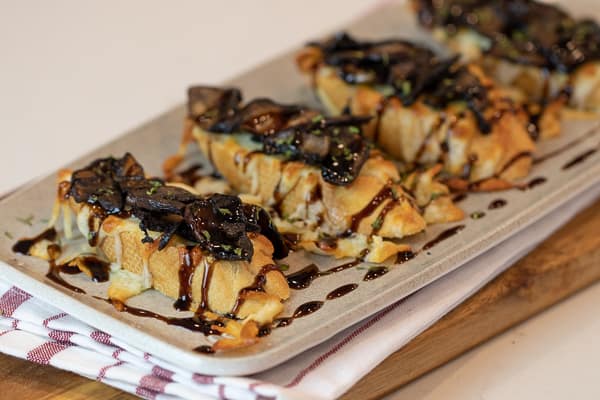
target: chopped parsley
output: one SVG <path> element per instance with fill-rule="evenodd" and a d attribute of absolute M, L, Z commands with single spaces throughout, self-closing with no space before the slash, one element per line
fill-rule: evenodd
<path fill-rule="evenodd" d="M 373 222 L 371 225 L 374 230 L 379 230 L 383 224 L 383 218 L 380 216 L 378 216 Z"/>
<path fill-rule="evenodd" d="M 146 194 L 149 195 L 153 195 L 158 189 L 163 184 L 159 181 L 149 181 L 149 182 L 152 186 L 148 191 L 147 189 Z"/>
<path fill-rule="evenodd" d="M 232 213 L 229 209 L 225 208 L 218 208 L 219 213 L 221 213 L 223 215 L 232 215 Z"/>
<path fill-rule="evenodd" d="M 406 80 L 402 83 L 401 87 L 402 95 L 406 97 L 407 96 L 409 96 L 412 90 L 412 84 L 410 81 Z"/>
<path fill-rule="evenodd" d="M 29 217 L 24 218 L 20 217 L 16 217 L 16 220 L 20 222 L 29 226 L 33 226 L 33 222 L 34 216 L 32 215 L 27 216 Z"/>
<path fill-rule="evenodd" d="M 473 219 L 479 219 L 484 217 L 485 215 L 485 213 L 480 211 L 476 211 L 472 213 L 471 213 L 470 217 Z"/>
<path fill-rule="evenodd" d="M 350 126 L 349 125 L 348 130 L 351 133 L 360 134 L 360 129 L 358 127 L 354 126 Z"/>
<path fill-rule="evenodd" d="M 430 201 L 432 201 L 442 196 L 444 194 L 442 193 L 432 193 L 431 198 L 430 196 Z"/>
<path fill-rule="evenodd" d="M 210 241 L 211 237 L 210 233 L 206 230 L 202 230 L 201 234 L 205 237 L 207 241 Z"/>
<path fill-rule="evenodd" d="M 288 271 L 290 267 L 289 266 L 288 264 L 278 264 L 278 267 L 280 271 Z"/>
<path fill-rule="evenodd" d="M 98 191 L 99 194 L 114 194 L 114 191 L 112 189 L 108 188 L 100 188 Z"/>

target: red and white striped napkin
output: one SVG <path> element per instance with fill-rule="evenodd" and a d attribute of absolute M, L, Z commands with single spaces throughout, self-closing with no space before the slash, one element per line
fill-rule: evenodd
<path fill-rule="evenodd" d="M 184 365 L 172 365 L 127 342 L 127 338 L 113 337 L 82 322 L 0 279 L 0 351 L 21 358 L 42 364 L 49 364 L 116 387 L 144 398 L 157 399 L 331 399 L 341 395 L 379 363 L 432 324 L 525 254 L 579 211 L 600 197 L 600 184 L 596 187 L 452 273 L 405 299 L 389 306 L 374 316 L 344 331 L 322 344 L 271 370 L 249 377 L 233 377 L 202 375 L 186 369 Z"/>

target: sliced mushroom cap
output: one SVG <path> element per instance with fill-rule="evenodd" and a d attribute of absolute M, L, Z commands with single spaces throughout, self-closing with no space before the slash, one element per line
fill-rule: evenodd
<path fill-rule="evenodd" d="M 166 186 L 161 182 L 157 180 L 147 180 L 145 184 L 134 187 L 127 190 L 126 200 L 126 204 L 133 209 L 139 208 L 148 211 L 159 213 L 169 213 L 183 215 L 185 206 L 195 201 L 197 196 L 181 188 L 170 186 Z"/>
<path fill-rule="evenodd" d="M 244 132 L 248 132 L 257 135 L 266 135 L 271 134 L 286 127 L 289 121 L 301 115 L 303 111 L 302 107 L 294 105 L 284 105 L 265 98 L 259 98 L 250 102 L 227 118 L 221 120 L 209 129 L 213 132 L 223 133 Z"/>
<path fill-rule="evenodd" d="M 224 88 L 205 86 L 197 86 L 188 88 L 188 115 L 204 128 L 208 128 L 222 120 L 232 115 L 237 109 L 242 100 L 241 92 L 235 88 Z"/>
<path fill-rule="evenodd" d="M 76 171 L 72 174 L 69 195 L 73 197 L 77 202 L 84 202 L 94 205 L 99 205 L 106 213 L 111 214 L 118 213 L 123 210 L 124 202 L 124 196 L 118 182 L 135 181 L 143 178 L 144 171 L 131 154 L 126 153 L 124 157 L 120 159 L 116 159 L 111 157 L 96 160 L 86 167 Z"/>
<path fill-rule="evenodd" d="M 146 233 L 143 241 L 154 241 L 147 234 L 148 230 L 162 233 L 159 244 L 159 250 L 163 249 L 168 243 L 173 234 L 177 234 L 190 241 L 199 243 L 201 247 L 219 259 L 236 260 L 251 260 L 253 252 L 252 243 L 248 236 L 249 232 L 263 232 L 269 238 L 273 238 L 277 254 L 282 257 L 287 255 L 287 250 L 265 211 L 257 207 L 243 204 L 237 196 L 216 194 L 206 197 L 197 196 L 179 187 L 167 186 L 160 179 L 146 179 L 142 168 L 130 154 L 126 154 L 122 159 L 116 159 L 111 157 L 94 161 L 88 166 L 73 173 L 69 193 L 76 202 L 91 204 L 98 207 L 106 214 L 120 213 L 125 210 L 140 220 L 140 229 Z"/>
<path fill-rule="evenodd" d="M 223 199 L 222 195 L 214 195 L 205 199 L 199 200 L 193 203 L 185 209 L 184 219 L 195 236 L 195 240 L 204 248 L 220 259 L 235 260 L 251 260 L 253 253 L 252 243 L 247 235 L 247 223 L 241 201 L 236 196 L 226 196 L 231 199 Z M 228 204 L 227 207 L 218 207 L 224 203 Z"/>
<path fill-rule="evenodd" d="M 369 153 L 369 147 L 361 134 L 360 126 L 369 121 L 370 117 L 341 116 L 332 118 L 323 118 L 279 132 L 263 139 L 263 150 L 268 154 L 279 154 L 288 159 L 300 160 L 308 164 L 321 167 L 322 175 L 327 182 L 338 185 L 345 185 L 351 183 L 358 174 Z"/>

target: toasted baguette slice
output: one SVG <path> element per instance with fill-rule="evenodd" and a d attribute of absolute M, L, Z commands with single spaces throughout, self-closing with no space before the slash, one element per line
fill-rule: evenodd
<path fill-rule="evenodd" d="M 157 180 L 146 180 L 140 167 L 129 154 L 122 159 L 110 159 L 98 160 L 87 168 L 75 172 L 63 171 L 59 177 L 59 194 L 51 224 L 56 225 L 62 210 L 65 236 L 73 237 L 72 224 L 73 219 L 80 234 L 89 240 L 89 252 L 94 252 L 111 263 L 109 297 L 117 305 L 145 290 L 153 288 L 176 300 L 175 307 L 182 310 L 196 310 L 197 317 L 216 319 L 222 322 L 212 328 L 228 334 L 213 346 L 217 351 L 256 343 L 259 326 L 271 323 L 283 309 L 282 303 L 291 295 L 286 279 L 276 265 L 273 257 L 276 250 L 271 240 L 264 236 L 263 228 L 246 231 L 248 242 L 240 241 L 249 254 L 234 250 L 231 254 L 216 249 L 219 240 L 228 239 L 206 237 L 207 242 L 193 240 L 194 223 L 213 219 L 224 224 L 222 229 L 227 230 L 229 218 L 233 218 L 237 226 L 247 220 L 245 216 L 239 216 L 240 210 L 258 211 L 255 206 L 245 206 L 232 196 L 222 196 L 215 200 L 194 195 L 192 189 L 185 191 L 181 185 L 170 187 Z M 180 203 L 184 201 L 184 219 L 176 230 L 162 229 L 157 219 L 163 217 L 172 220 L 178 216 Z M 221 219 L 212 215 L 210 209 L 199 207 L 192 211 L 194 204 L 224 205 L 216 212 L 223 214 Z M 75 258 L 68 261 L 90 275 L 86 265 Z M 47 258 L 46 247 L 38 246 L 32 254 Z M 214 229 L 201 231 L 203 235 L 210 236 Z M 120 190 L 115 200 L 108 198 Z M 124 204 L 120 203 L 120 194 L 126 199 Z M 153 222 L 158 230 L 148 229 Z M 105 176 L 121 174 L 117 179 Z M 135 178 L 127 171 L 137 171 Z M 229 245 L 220 243 L 227 250 Z"/>
<path fill-rule="evenodd" d="M 324 174 L 327 166 L 303 160 L 306 155 L 286 156 L 285 152 L 268 154 L 267 146 L 276 146 L 281 137 L 291 132 L 298 135 L 318 131 L 314 136 L 305 137 L 303 143 L 293 143 L 299 148 L 310 146 L 312 141 L 322 140 L 325 147 L 330 145 L 327 132 L 338 129 L 359 130 L 358 124 L 348 126 L 347 121 L 326 119 L 314 111 L 299 107 L 295 110 L 260 98 L 260 110 L 253 101 L 241 108 L 236 104 L 232 110 L 225 113 L 230 120 L 221 117 L 206 123 L 205 113 L 221 108 L 227 90 L 197 87 L 191 89 L 190 112 L 180 153 L 165 163 L 168 175 L 173 166 L 182 159 L 187 141 L 194 141 L 232 188 L 247 200 L 273 209 L 275 223 L 281 232 L 299 235 L 298 245 L 306 250 L 338 257 L 363 257 L 365 261 L 380 262 L 408 248 L 395 240 L 421 232 L 425 228 L 428 217 L 433 222 L 451 221 L 463 218 L 463 212 L 451 203 L 448 188 L 431 180 L 431 173 L 419 181 L 422 193 L 420 204 L 404 189 L 397 167 L 374 149 L 367 154 L 356 154 L 350 182 L 339 183 Z M 251 121 L 261 121 L 268 126 L 267 133 L 262 140 L 257 127 L 251 127 Z M 208 95 L 198 95 L 203 90 L 207 92 L 221 91 L 216 102 L 207 101 Z M 232 132 L 218 132 L 223 126 L 232 125 L 236 121 Z M 335 180 L 343 175 L 345 171 L 336 171 Z M 427 211 L 422 216 L 419 205 Z M 351 160 L 352 153 L 347 152 L 346 157 Z M 289 134 L 282 141 L 289 141 Z M 358 135 L 354 140 L 363 141 Z"/>
<path fill-rule="evenodd" d="M 432 165 L 442 162 L 446 173 L 470 182 L 478 182 L 490 178 L 509 182 L 525 176 L 529 171 L 535 145 L 526 128 L 528 118 L 524 111 L 516 106 L 474 65 L 463 66 L 452 60 L 441 61 L 428 49 L 401 40 L 388 40 L 374 43 L 357 41 L 345 33 L 321 44 L 311 44 L 299 54 L 297 59 L 300 69 L 309 75 L 319 98 L 331 113 L 338 114 L 348 110 L 355 115 L 371 115 L 373 119 L 365 131 L 382 149 L 409 165 Z M 493 189 L 494 185 L 486 185 L 486 189 Z"/>
<path fill-rule="evenodd" d="M 484 69 L 497 83 L 514 88 L 516 100 L 550 107 L 548 115 L 564 104 L 577 109 L 600 112 L 600 26 L 593 20 L 576 20 L 557 6 L 532 0 L 508 0 L 499 2 L 454 0 L 435 1 L 423 0 L 413 0 L 421 24 L 432 30 L 433 36 L 450 47 L 468 62 L 480 62 Z M 543 136 L 548 137 L 557 132 L 540 129 Z M 454 13 L 447 13 L 448 9 L 453 9 Z"/>

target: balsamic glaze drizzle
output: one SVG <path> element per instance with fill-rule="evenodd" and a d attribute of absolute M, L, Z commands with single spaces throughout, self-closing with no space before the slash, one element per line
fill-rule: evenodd
<path fill-rule="evenodd" d="M 577 156 L 573 159 L 564 165 L 563 165 L 562 169 L 565 170 L 569 169 L 580 163 L 584 161 L 589 157 L 596 153 L 598 149 L 594 148 L 588 150 Z"/>
<path fill-rule="evenodd" d="M 309 287 L 313 280 L 317 278 L 339 272 L 353 267 L 363 262 L 360 258 L 337 266 L 324 271 L 320 271 L 316 264 L 310 264 L 298 271 L 287 276 L 288 285 L 293 289 L 299 290 Z"/>
<path fill-rule="evenodd" d="M 358 288 L 358 284 L 350 283 L 352 284 L 347 284 L 339 287 L 329 293 L 326 297 L 327 300 L 331 300 L 344 296 Z"/>
<path fill-rule="evenodd" d="M 167 324 L 181 327 L 191 331 L 203 333 L 205 335 L 220 335 L 220 332 L 213 327 L 215 326 L 224 326 L 223 322 L 216 320 L 211 320 L 205 319 L 200 313 L 190 317 L 169 317 L 144 309 L 131 306 L 115 299 L 106 299 L 94 296 L 95 299 L 101 300 L 113 305 L 116 310 L 140 317 L 157 319 Z"/>
<path fill-rule="evenodd" d="M 369 269 L 363 278 L 363 281 L 371 281 L 380 277 L 388 273 L 389 269 L 387 267 L 383 266 L 376 266 L 378 267 L 373 267 L 369 268 Z"/>
<path fill-rule="evenodd" d="M 56 230 L 52 227 L 45 230 L 36 236 L 32 238 L 24 238 L 19 240 L 13 245 L 12 250 L 13 252 L 18 253 L 25 255 L 30 255 L 31 248 L 38 243 L 44 240 L 47 240 L 52 242 L 56 240 L 57 234 Z"/>
<path fill-rule="evenodd" d="M 507 203 L 507 201 L 503 199 L 497 199 L 493 201 L 488 205 L 488 209 L 491 210 L 500 208 L 504 207 Z"/>

